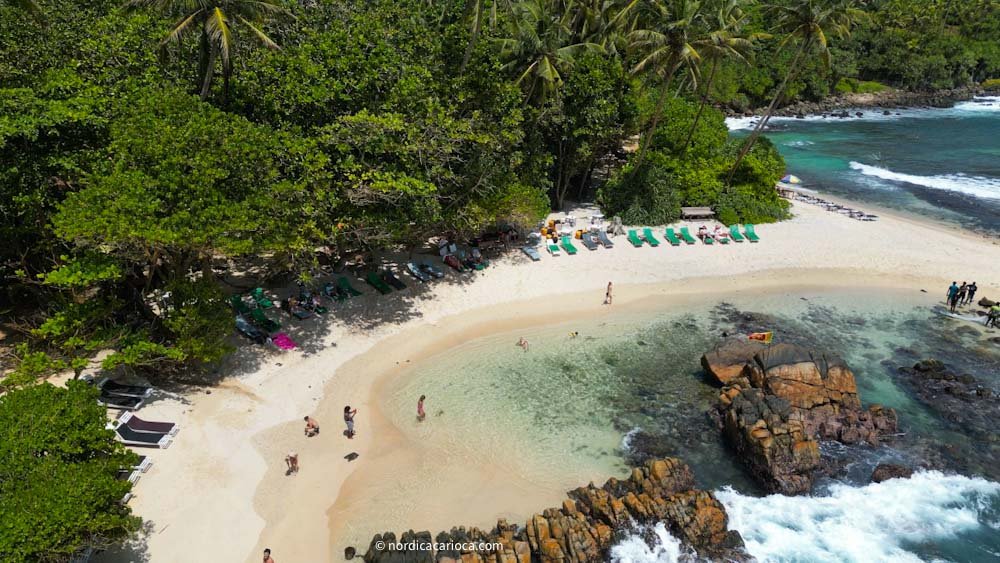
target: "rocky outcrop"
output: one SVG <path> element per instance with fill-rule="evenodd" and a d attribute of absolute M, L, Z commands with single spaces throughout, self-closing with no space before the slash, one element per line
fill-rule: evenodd
<path fill-rule="evenodd" d="M 936 411 L 945 419 L 957 425 L 966 431 L 985 439 L 991 443 L 1000 443 L 1000 436 L 994 431 L 996 422 L 1000 416 L 1000 404 L 997 393 L 971 375 L 954 373 L 938 360 L 928 359 L 916 363 L 912 368 L 902 367 L 898 371 L 905 376 L 905 381 L 920 401 Z"/>
<path fill-rule="evenodd" d="M 880 483 L 887 480 L 895 478 L 908 478 L 913 474 L 913 470 L 904 466 L 896 464 L 879 464 L 874 469 L 870 480 L 875 483 Z"/>
<path fill-rule="evenodd" d="M 774 111 L 774 115 L 792 117 L 811 115 L 821 115 L 837 118 L 864 117 L 864 112 L 856 109 L 871 108 L 877 113 L 884 113 L 886 108 L 899 109 L 927 107 L 945 108 L 953 106 L 956 102 L 970 100 L 975 96 L 984 93 L 980 87 L 937 90 L 929 92 L 913 92 L 893 90 L 870 94 L 848 94 L 829 97 L 819 101 L 799 101 L 780 108 Z M 729 115 L 736 114 L 747 116 L 764 114 L 764 108 L 754 112 L 748 112 L 729 110 Z"/>
<path fill-rule="evenodd" d="M 761 342 L 740 337 L 729 339 L 722 345 L 702 356 L 701 363 L 707 374 L 717 383 L 721 385 L 726 385 L 732 380 L 740 377 L 748 360 L 758 353 L 766 349 L 767 345 Z"/>
<path fill-rule="evenodd" d="M 596 562 L 605 560 L 617 532 L 638 525 L 663 522 L 669 531 L 701 556 L 739 561 L 747 559 L 739 533 L 727 530 L 727 517 L 724 507 L 711 493 L 694 489 L 694 478 L 689 467 L 676 458 L 648 461 L 644 466 L 635 468 L 627 480 L 610 479 L 601 487 L 591 485 L 571 490 L 560 508 L 550 508 L 530 517 L 523 528 L 500 520 L 493 530 L 454 528 L 449 532 L 441 532 L 433 539 L 439 544 L 499 544 L 500 550 L 470 549 L 434 552 L 420 548 L 432 542 L 430 532 L 406 532 L 399 537 L 399 543 L 412 544 L 413 549 L 395 550 L 378 547 L 398 542 L 394 533 L 385 533 L 374 537 L 363 559 L 368 563 L 455 561 L 466 563 Z"/>
<path fill-rule="evenodd" d="M 813 473 L 820 465 L 818 440 L 834 440 L 849 444 L 866 443 L 876 445 L 881 437 L 896 432 L 898 421 L 894 410 L 875 405 L 862 410 L 853 373 L 840 358 L 789 344 L 777 344 L 755 352 L 745 359 L 740 376 L 729 377 L 718 399 L 718 418 L 726 440 L 757 480 L 770 490 L 787 494 L 805 493 L 811 489 Z M 728 369 L 735 363 L 736 348 L 727 343 L 728 350 L 717 350 L 703 356 L 703 364 L 721 363 L 723 357 Z"/>

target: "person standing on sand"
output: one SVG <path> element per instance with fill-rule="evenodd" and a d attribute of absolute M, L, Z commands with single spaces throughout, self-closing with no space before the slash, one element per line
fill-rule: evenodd
<path fill-rule="evenodd" d="M 271 551 L 269 548 L 265 548 L 267 549 L 264 549 L 263 558 L 263 563 L 275 563 L 275 561 L 271 556 Z"/>
<path fill-rule="evenodd" d="M 285 460 L 287 467 L 286 475 L 292 474 L 296 474 L 299 470 L 298 459 L 297 453 L 293 452 L 289 452 L 286 456 Z"/>
<path fill-rule="evenodd" d="M 519 340 L 517 344 L 519 346 L 525 351 L 523 352 L 528 352 L 529 346 L 527 339 L 522 336 Z"/>
<path fill-rule="evenodd" d="M 960 305 L 964 303 L 967 293 L 968 286 L 966 282 L 963 282 L 959 288 L 957 295 L 957 304 Z"/>
<path fill-rule="evenodd" d="M 954 303 L 955 303 L 959 288 L 957 281 L 953 281 L 952 285 L 948 288 L 946 296 L 946 304 L 950 305 L 950 309 L 953 313 L 955 309 Z"/>
<path fill-rule="evenodd" d="M 967 293 L 966 304 L 970 304 L 973 302 L 974 296 L 978 288 L 974 280 L 967 288 Z"/>
<path fill-rule="evenodd" d="M 352 439 L 355 433 L 354 428 L 354 417 L 357 413 L 357 409 L 352 409 L 348 404 L 344 409 L 344 419 L 347 427 L 346 434 L 349 439 Z"/>
<path fill-rule="evenodd" d="M 605 299 L 604 304 L 607 305 L 611 305 L 613 297 L 613 284 L 609 281 L 607 286 Z"/>
<path fill-rule="evenodd" d="M 304 417 L 305 424 L 305 428 L 304 430 L 305 436 L 310 437 L 314 436 L 318 434 L 320 430 L 318 423 L 313 418 L 309 416 Z"/>
<path fill-rule="evenodd" d="M 417 421 L 421 422 L 425 419 L 426 415 L 424 408 L 425 395 L 420 395 L 417 405 Z"/>

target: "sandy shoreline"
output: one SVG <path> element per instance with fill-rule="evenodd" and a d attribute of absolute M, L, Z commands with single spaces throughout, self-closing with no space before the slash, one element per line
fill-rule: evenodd
<path fill-rule="evenodd" d="M 529 263 L 522 255 L 507 256 L 482 273 L 420 286 L 408 279 L 409 290 L 381 298 L 368 292 L 322 320 L 306 321 L 290 331 L 303 347 L 286 355 L 245 346 L 236 353 L 221 383 L 208 394 L 203 390 L 158 398 L 142 410 L 141 417 L 179 421 L 182 429 L 170 450 L 148 452 L 156 463 L 137 485 L 131 507 L 147 521 L 147 533 L 133 550 L 103 557 L 107 561 L 175 561 L 195 553 L 198 559 L 257 561 L 260 548 L 271 547 L 280 561 L 339 561 L 329 538 L 350 522 L 350 503 L 363 502 L 364 484 L 351 474 L 362 467 L 367 476 L 389 478 L 418 453 L 399 446 L 400 436 L 379 413 L 372 394 L 406 363 L 476 335 L 563 320 L 570 316 L 591 317 L 606 314 L 600 304 L 608 279 L 617 286 L 615 310 L 648 307 L 651 299 L 680 302 L 700 296 L 806 287 L 874 287 L 927 290 L 934 299 L 955 278 L 978 281 L 980 297 L 1000 295 L 1000 247 L 985 239 L 911 219 L 884 215 L 877 223 L 864 223 L 800 203 L 791 221 L 757 228 L 763 242 L 722 247 L 632 248 L 619 236 L 616 247 Z M 550 503 L 528 484 L 508 483 L 509 490 L 523 491 L 510 508 L 536 510 Z M 359 408 L 356 439 L 346 440 L 339 412 L 346 403 Z M 302 415 L 314 414 L 323 426 L 322 435 L 308 440 L 302 436 Z M 474 520 L 475 501 L 468 510 L 434 515 L 449 526 Z M 299 453 L 303 471 L 285 478 L 283 457 L 290 449 Z M 352 463 L 342 458 L 353 451 L 361 456 Z"/>

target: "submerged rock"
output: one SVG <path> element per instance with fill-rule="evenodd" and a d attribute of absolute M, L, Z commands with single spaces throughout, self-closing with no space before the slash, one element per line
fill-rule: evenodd
<path fill-rule="evenodd" d="M 846 444 L 878 444 L 881 436 L 896 433 L 898 422 L 895 410 L 876 405 L 862 410 L 853 373 L 839 357 L 824 354 L 793 344 L 777 344 L 763 349 L 743 358 L 744 364 L 739 376 L 729 377 L 718 399 L 718 409 L 724 437 L 753 476 L 769 490 L 786 494 L 800 494 L 811 490 L 814 472 L 821 466 L 818 440 L 834 440 Z M 714 358 L 724 358 L 728 371 L 737 361 L 737 347 L 728 344 L 704 356 L 703 363 L 711 365 Z"/>
<path fill-rule="evenodd" d="M 434 539 L 439 544 L 466 544 L 473 542 L 500 545 L 500 550 L 442 550 L 435 553 L 420 549 L 422 543 L 431 543 L 431 533 L 410 531 L 400 535 L 400 542 L 408 548 L 402 550 L 390 549 L 384 545 L 396 543 L 396 536 L 391 532 L 374 536 L 364 557 L 366 563 L 461 561 L 465 563 L 597 562 L 605 560 L 617 532 L 660 521 L 671 533 L 703 557 L 736 561 L 748 560 L 739 532 L 728 530 L 728 517 L 722 504 L 709 492 L 694 489 L 694 477 L 689 467 L 675 457 L 648 461 L 644 466 L 635 468 L 627 480 L 610 479 L 600 488 L 592 484 L 572 490 L 559 508 L 550 508 L 529 518 L 523 528 L 500 519 L 493 530 L 454 528 L 449 532 L 441 532 Z"/>
<path fill-rule="evenodd" d="M 913 470 L 902 465 L 885 463 L 876 466 L 871 477 L 872 482 L 876 483 L 880 483 L 887 480 L 895 478 L 908 478 L 913 474 Z"/>

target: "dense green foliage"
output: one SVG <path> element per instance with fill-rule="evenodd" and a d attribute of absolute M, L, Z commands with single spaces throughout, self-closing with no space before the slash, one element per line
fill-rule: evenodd
<path fill-rule="evenodd" d="M 11 563 L 41 561 L 66 561 L 81 549 L 106 546 L 134 531 L 139 522 L 120 501 L 131 488 L 131 483 L 116 477 L 119 469 L 133 466 L 138 458 L 114 439 L 113 431 L 105 429 L 105 409 L 96 402 L 97 389 L 82 382 L 71 382 L 67 389 L 45 384 L 15 390 L 0 396 L 0 427 L 5 430 L 0 445 L 0 560 Z"/>
<path fill-rule="evenodd" d="M 498 224 L 532 225 L 550 209 L 589 195 L 605 177 L 598 196 L 606 211 L 634 222 L 659 223 L 674 219 L 681 205 L 710 205 L 725 222 L 781 220 L 788 212 L 771 189 L 784 163 L 757 130 L 741 144 L 730 142 L 715 106 L 754 107 L 840 91 L 868 92 L 882 84 L 907 88 L 932 88 L 997 78 L 998 11 L 995 2 L 931 0 L 420 0 L 212 1 L 160 0 L 0 1 L 0 237 L 0 295 L 25 343 L 12 353 L 14 370 L 2 385 L 14 387 L 56 370 L 82 371 L 100 350 L 104 367 L 153 368 L 158 375 L 217 361 L 227 353 L 232 323 L 218 269 L 253 270 L 260 280 L 287 275 L 307 278 L 320 250 L 335 260 L 420 244 L 435 235 L 474 236 Z M 620 171 L 608 165 L 626 139 L 639 133 L 640 149 Z"/>

